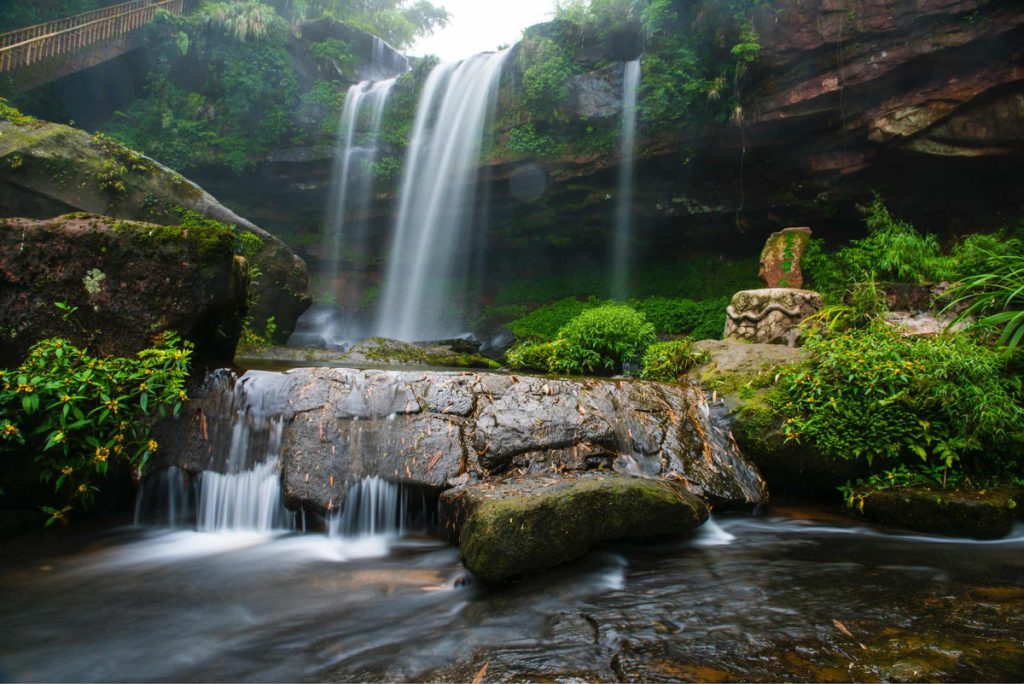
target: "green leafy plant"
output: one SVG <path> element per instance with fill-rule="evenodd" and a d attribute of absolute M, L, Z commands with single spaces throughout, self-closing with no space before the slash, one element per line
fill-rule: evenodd
<path fill-rule="evenodd" d="M 68 505 L 62 508 L 44 507 L 50 516 L 47 525 L 65 518 L 72 505 L 90 506 L 96 490 L 93 479 L 106 473 L 112 462 L 122 461 L 141 472 L 159 447 L 150 432 L 152 417 L 178 412 L 187 397 L 185 388 L 192 345 L 166 332 L 155 339 L 153 347 L 140 351 L 135 358 L 97 357 L 61 338 L 46 339 L 33 346 L 19 368 L 0 371 L 0 451 L 6 451 L 8 458 L 34 458 L 42 481 L 50 482 Z"/>
<path fill-rule="evenodd" d="M 271 5 L 255 0 L 238 0 L 231 2 L 216 2 L 204 4 L 200 12 L 202 17 L 207 23 L 220 29 L 240 42 L 250 40 L 259 41 L 265 38 L 275 29 L 282 29 L 284 24 Z"/>
<path fill-rule="evenodd" d="M 651 380 L 671 382 L 681 380 L 691 368 L 707 361 L 709 356 L 706 351 L 693 349 L 694 341 L 691 337 L 651 344 L 644 353 L 641 363 L 640 377 L 647 380 Z"/>
<path fill-rule="evenodd" d="M 989 254 L 983 265 L 990 270 L 966 278 L 945 294 L 949 301 L 946 310 L 962 310 L 955 322 L 959 322 L 973 316 L 977 318 L 976 326 L 998 332 L 997 344 L 1004 345 L 1011 351 L 1015 350 L 1024 338 L 1024 254 L 993 253 Z"/>
<path fill-rule="evenodd" d="M 562 328 L 571 320 L 586 310 L 600 305 L 601 301 L 593 298 L 583 301 L 570 296 L 556 302 L 536 308 L 523 316 L 506 324 L 507 328 L 521 340 L 549 341 L 554 339 Z"/>
<path fill-rule="evenodd" d="M 517 344 L 508 350 L 505 357 L 507 365 L 516 368 L 542 371 L 546 372 L 550 370 L 553 364 L 553 357 L 557 342 L 527 342 Z"/>
<path fill-rule="evenodd" d="M 624 363 L 637 361 L 644 350 L 656 340 L 654 326 L 640 313 L 628 306 L 619 304 L 605 304 L 585 311 L 570 321 L 558 332 L 550 369 L 555 372 L 578 374 L 621 372 Z"/>
<path fill-rule="evenodd" d="M 892 463 L 921 463 L 946 469 L 969 468 L 1014 452 L 1024 443 L 1024 418 L 1020 377 L 1007 371 L 1008 357 L 964 335 L 918 338 L 906 337 L 878 321 L 864 329 L 831 336 L 814 335 L 806 338 L 805 345 L 812 355 L 810 362 L 783 371 L 773 393 L 774 410 L 783 417 L 787 440 L 810 443 L 827 458 L 864 459 L 870 464 L 879 458 Z"/>

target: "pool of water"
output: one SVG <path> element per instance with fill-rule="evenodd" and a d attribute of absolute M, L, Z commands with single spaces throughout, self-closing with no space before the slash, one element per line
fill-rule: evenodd
<path fill-rule="evenodd" d="M 898 534 L 864 526 L 815 508 L 776 508 L 761 516 L 719 516 L 688 539 L 607 546 L 572 564 L 497 589 L 479 585 L 460 566 L 457 550 L 427 538 L 383 536 L 340 539 L 313 534 L 206 533 L 121 527 L 76 530 L 67 535 L 17 539 L 0 546 L 0 679 L 23 681 L 95 681 L 470 680 L 486 666 L 485 680 L 581 681 L 872 680 L 1021 680 L 1024 675 L 1024 532 L 1020 527 L 1008 539 L 987 543 Z"/>

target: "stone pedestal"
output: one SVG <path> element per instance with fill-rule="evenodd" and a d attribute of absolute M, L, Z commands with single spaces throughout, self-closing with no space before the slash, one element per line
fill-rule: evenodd
<path fill-rule="evenodd" d="M 794 345 L 799 335 L 798 326 L 802 321 L 822 308 L 821 295 L 812 291 L 788 288 L 769 288 L 736 292 L 728 308 L 724 337 L 761 343 Z"/>

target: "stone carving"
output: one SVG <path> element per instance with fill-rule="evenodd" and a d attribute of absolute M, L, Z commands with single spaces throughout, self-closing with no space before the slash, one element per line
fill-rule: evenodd
<path fill-rule="evenodd" d="M 801 261 L 811 236 L 811 229 L 807 227 L 790 227 L 769 235 L 761 254 L 759 276 L 767 288 L 802 288 L 804 283 L 801 268 Z"/>
<path fill-rule="evenodd" d="M 724 337 L 745 340 L 757 343 L 782 344 L 794 345 L 799 335 L 798 326 L 802 321 L 822 308 L 821 294 L 806 290 L 786 288 L 768 288 L 764 289 L 740 291 L 734 295 L 728 308 Z"/>

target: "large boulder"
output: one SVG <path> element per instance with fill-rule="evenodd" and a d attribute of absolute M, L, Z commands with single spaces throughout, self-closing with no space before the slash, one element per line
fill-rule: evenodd
<path fill-rule="evenodd" d="M 691 530 L 705 522 L 709 514 L 706 502 L 688 491 L 682 482 L 629 477 L 610 473 L 589 472 L 570 477 L 559 475 L 513 477 L 494 483 L 464 485 L 447 491 L 441 496 L 440 513 L 442 526 L 451 539 L 459 543 L 463 561 L 467 568 L 486 581 L 501 581 L 526 572 L 560 564 L 580 556 L 597 543 L 619 539 L 633 539 L 680 534 Z"/>
<path fill-rule="evenodd" d="M 1024 490 L 1007 488 L 988 490 L 961 490 L 918 487 L 864 492 L 855 495 L 855 509 L 868 519 L 881 524 L 947 536 L 958 536 L 982 539 L 996 539 L 1008 535 L 1024 509 Z"/>
<path fill-rule="evenodd" d="M 271 315 L 275 318 L 278 339 L 283 342 L 293 329 L 297 318 L 311 303 L 306 265 L 281 241 L 228 209 L 201 188 L 174 171 L 103 136 L 93 136 L 73 127 L 27 119 L 18 121 L 0 120 L 0 215 L 45 219 L 77 211 L 148 222 L 167 226 L 181 224 L 188 211 L 229 225 L 258 239 L 249 241 L 253 248 L 252 261 L 259 273 L 253 284 L 254 299 L 250 313 L 254 328 L 262 331 Z"/>
<path fill-rule="evenodd" d="M 506 374 L 360 370 L 340 368 L 302 368 L 283 373 L 248 373 L 243 391 L 255 404 L 243 410 L 233 404 L 231 383 L 215 382 L 194 394 L 188 410 L 163 430 L 164 465 L 177 465 L 192 471 L 225 469 L 223 454 L 228 454 L 233 422 L 268 413 L 278 420 L 284 496 L 291 507 L 325 512 L 343 505 L 348 484 L 362 477 L 373 476 L 439 491 L 472 480 L 483 480 L 516 472 L 530 473 L 577 472 L 599 469 L 682 482 L 687 490 L 719 506 L 752 507 L 766 502 L 766 488 L 756 468 L 743 458 L 726 432 L 713 421 L 702 392 L 693 388 L 658 383 L 599 380 L 566 380 Z"/>
<path fill-rule="evenodd" d="M 131 355 L 150 345 L 153 335 L 170 329 L 195 343 L 197 359 L 224 363 L 231 361 L 246 311 L 247 268 L 234 254 L 235 236 L 231 231 L 215 228 L 195 232 L 180 226 L 166 226 L 85 214 L 73 214 L 45 221 L 16 218 L 0 221 L 0 367 L 17 364 L 27 349 L 39 339 L 60 336 L 107 354 Z"/>

